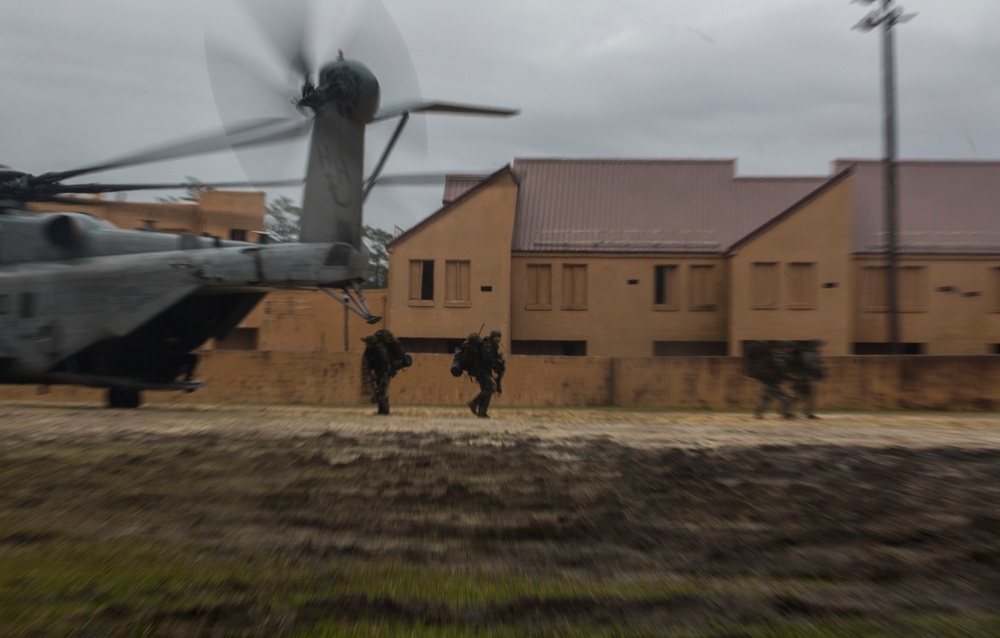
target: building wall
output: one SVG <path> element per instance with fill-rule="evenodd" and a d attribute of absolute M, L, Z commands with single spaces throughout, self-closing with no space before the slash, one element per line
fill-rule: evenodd
<path fill-rule="evenodd" d="M 841 355 L 852 353 L 854 301 L 851 260 L 852 234 L 852 181 L 848 175 L 730 252 L 730 353 L 741 354 L 741 342 L 748 340 L 802 340 L 819 338 L 826 342 L 824 349 L 828 354 Z M 799 288 L 794 268 L 812 268 L 807 289 Z M 765 267 L 770 269 L 773 279 L 764 272 Z"/>
<path fill-rule="evenodd" d="M 494 407 L 537 406 L 565 407 L 612 406 L 627 408 L 751 410 L 761 385 L 743 375 L 741 358 L 729 357 L 630 358 L 510 356 L 502 394 L 494 399 Z M 1000 410 L 1000 356 L 916 357 L 852 356 L 824 358 L 827 377 L 815 385 L 819 408 L 860 410 L 899 409 L 957 411 Z M 251 404 L 349 405 L 370 407 L 369 394 L 361 382 L 359 353 L 213 351 L 204 353 L 198 375 L 209 384 L 195 393 L 145 392 L 148 401 L 190 404 L 234 403 Z M 456 379 L 449 374 L 450 355 L 418 354 L 412 367 L 397 374 L 389 388 L 393 406 L 416 405 L 454 406 L 455 416 L 470 418 L 464 404 L 479 391 L 466 375 Z M 0 400 L 83 402 L 102 404 L 103 391 L 76 387 L 0 386 Z"/>
<path fill-rule="evenodd" d="M 418 227 L 389 247 L 389 328 L 401 338 L 444 339 L 460 338 L 484 326 L 485 330 L 500 329 L 506 336 L 510 330 L 510 249 L 517 195 L 517 184 L 509 173 L 489 187 L 461 198 L 435 215 L 430 223 Z M 433 299 L 411 299 L 411 262 L 433 261 Z M 450 301 L 447 297 L 448 261 L 469 262 L 468 300 Z"/>
<path fill-rule="evenodd" d="M 1000 343 L 1000 257 L 923 256 L 902 256 L 897 263 L 900 269 L 899 316 L 901 342 L 923 344 L 922 354 L 997 354 Z M 885 303 L 879 303 L 872 297 L 882 291 L 879 286 L 872 286 L 864 271 L 874 266 L 884 266 L 886 260 L 879 256 L 859 256 L 854 263 L 854 277 L 858 284 L 855 295 L 857 342 L 886 342 L 888 315 L 885 311 Z M 919 276 L 909 281 L 903 271 L 919 271 Z"/>
<path fill-rule="evenodd" d="M 726 263 L 721 255 L 582 255 L 578 254 L 520 253 L 512 257 L 511 306 L 512 338 L 521 341 L 586 341 L 586 355 L 650 357 L 655 354 L 654 343 L 658 341 L 703 342 L 726 342 Z M 586 269 L 587 303 L 584 309 L 567 304 L 567 278 L 562 275 L 565 266 L 582 266 Z M 712 289 L 705 297 L 714 301 L 711 308 L 696 305 L 692 268 L 711 268 Z M 540 267 L 547 267 L 551 282 L 548 304 L 539 304 L 535 290 Z M 663 303 L 656 304 L 657 266 L 673 268 L 674 278 L 665 287 Z"/>
<path fill-rule="evenodd" d="M 386 325 L 385 318 L 388 300 L 387 290 L 364 290 L 365 297 L 371 311 L 382 318 L 377 324 L 369 324 L 357 314 L 350 312 L 329 296 L 319 291 L 280 291 L 269 293 L 241 323 L 235 332 L 247 331 L 248 340 L 239 340 L 239 333 L 235 344 L 227 345 L 232 338 L 215 346 L 224 349 L 248 349 L 244 346 L 252 339 L 253 350 L 284 351 L 362 352 L 364 348 L 361 338 Z"/>

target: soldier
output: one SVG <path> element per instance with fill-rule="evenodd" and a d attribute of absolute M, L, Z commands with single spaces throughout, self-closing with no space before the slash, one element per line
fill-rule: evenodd
<path fill-rule="evenodd" d="M 379 338 L 375 334 L 366 336 L 362 340 L 366 345 L 362 360 L 362 374 L 366 383 L 371 386 L 372 391 L 371 402 L 378 405 L 377 415 L 389 415 L 388 386 L 391 377 L 389 373 L 390 368 L 387 350 Z"/>
<path fill-rule="evenodd" d="M 825 374 L 821 364 L 818 350 L 824 343 L 820 340 L 810 340 L 796 344 L 792 353 L 789 364 L 789 373 L 792 380 L 792 387 L 795 394 L 795 399 L 803 402 L 804 414 L 808 419 L 817 419 L 818 417 L 815 413 L 815 397 L 813 389 L 813 379 L 823 379 Z"/>
<path fill-rule="evenodd" d="M 473 374 L 480 387 L 480 393 L 471 401 L 467 404 L 471 411 L 480 418 L 488 418 L 488 409 L 493 393 L 502 394 L 502 381 L 505 371 L 505 364 L 500 349 L 500 343 L 502 335 L 499 330 L 492 330 L 488 340 L 481 341 L 480 354 L 476 359 L 475 369 Z M 494 381 L 494 372 L 496 376 Z"/>
<path fill-rule="evenodd" d="M 745 355 L 748 369 L 748 376 L 759 380 L 763 385 L 754 414 L 755 418 L 761 418 L 772 398 L 781 404 L 782 417 L 787 418 L 793 418 L 792 414 L 789 409 L 793 399 L 782 390 L 781 385 L 788 377 L 787 363 L 791 352 L 791 344 L 787 342 L 757 341 L 749 344 Z"/>
<path fill-rule="evenodd" d="M 389 407 L 388 390 L 390 381 L 397 371 L 412 364 L 412 357 L 404 352 L 402 345 L 388 329 L 380 329 L 373 334 L 362 338 L 366 345 L 362 361 L 363 376 L 373 391 L 371 402 L 378 405 L 377 415 L 386 415 L 390 413 Z"/>

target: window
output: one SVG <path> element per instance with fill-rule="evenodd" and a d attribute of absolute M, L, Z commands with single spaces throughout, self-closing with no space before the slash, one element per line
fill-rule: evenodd
<path fill-rule="evenodd" d="M 692 265 L 689 270 L 690 278 L 690 311 L 716 311 L 717 297 L 717 285 L 715 269 L 715 265 Z"/>
<path fill-rule="evenodd" d="M 446 261 L 446 284 L 445 305 L 453 307 L 471 307 L 470 284 L 470 261 Z"/>
<path fill-rule="evenodd" d="M 8 314 L 8 296 L 4 294 L 5 295 L 0 295 L 0 315 L 4 315 Z"/>
<path fill-rule="evenodd" d="M 259 335 L 259 328 L 235 328 L 227 335 L 225 339 L 220 339 L 216 341 L 216 349 L 221 350 L 243 350 L 245 351 L 258 349 Z"/>
<path fill-rule="evenodd" d="M 811 309 L 816 307 L 818 284 L 816 264 L 807 262 L 793 262 L 786 265 L 786 272 L 788 307 L 795 309 Z"/>
<path fill-rule="evenodd" d="M 653 357 L 682 357 L 705 356 L 728 356 L 728 342 L 692 341 L 688 342 L 680 341 L 653 341 Z"/>
<path fill-rule="evenodd" d="M 926 311 L 928 291 L 927 272 L 926 266 L 907 266 L 898 268 L 898 284 L 900 309 L 904 311 Z"/>
<path fill-rule="evenodd" d="M 412 305 L 432 305 L 434 297 L 434 260 L 410 260 L 409 300 Z"/>
<path fill-rule="evenodd" d="M 911 312 L 925 311 L 927 307 L 927 296 L 928 292 L 926 266 L 905 266 L 897 268 L 897 300 L 900 311 Z M 862 268 L 861 287 L 861 307 L 864 312 L 883 312 L 889 309 L 888 288 L 888 266 L 870 266 Z"/>
<path fill-rule="evenodd" d="M 988 282 L 987 286 L 988 296 L 988 302 L 991 312 L 1000 312 L 1000 268 L 994 267 L 989 269 L 988 274 Z M 2 314 L 2 305 L 0 306 L 0 314 Z M 0 299 L 0 305 L 3 302 Z"/>
<path fill-rule="evenodd" d="M 562 295 L 562 310 L 586 310 L 588 302 L 587 295 L 587 266 L 578 264 L 565 264 L 563 268 Z"/>
<path fill-rule="evenodd" d="M 527 264 L 526 310 L 547 310 L 551 309 L 552 268 L 550 264 Z"/>
<path fill-rule="evenodd" d="M 888 307 L 887 292 L 887 281 L 886 266 L 867 266 L 862 268 L 860 292 L 861 298 L 861 307 L 863 311 L 868 312 L 884 311 Z"/>
<path fill-rule="evenodd" d="M 750 303 L 752 309 L 772 309 L 778 307 L 780 296 L 779 264 L 775 262 L 754 262 L 751 267 L 751 298 Z"/>
<path fill-rule="evenodd" d="M 247 230 L 243 229 L 230 229 L 229 234 L 229 239 L 239 241 L 247 241 Z"/>
<path fill-rule="evenodd" d="M 658 265 L 654 267 L 654 305 L 657 309 L 664 310 L 676 310 L 678 307 L 678 267 L 675 265 Z"/>

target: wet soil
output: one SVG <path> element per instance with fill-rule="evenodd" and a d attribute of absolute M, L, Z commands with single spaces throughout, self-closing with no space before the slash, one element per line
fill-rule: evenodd
<path fill-rule="evenodd" d="M 1000 611 L 1000 418 L 996 415 L 828 414 L 818 421 L 753 420 L 747 413 L 641 412 L 593 410 L 495 410 L 493 420 L 478 420 L 456 408 L 397 408 L 390 417 L 374 417 L 369 409 L 151 405 L 135 411 L 20 403 L 0 405 L 0 460 L 5 484 L 0 495 L 0 553 L 71 532 L 76 540 L 137 539 L 210 551 L 262 553 L 301 565 L 341 560 L 445 571 L 510 574 L 529 579 L 565 578 L 620 585 L 608 595 L 526 593 L 460 604 L 419 596 L 400 597 L 363 592 L 308 597 L 278 612 L 236 599 L 207 606 L 156 609 L 113 606 L 87 626 L 108 629 L 140 615 L 154 635 L 276 635 L 331 623 L 385 622 L 405 626 L 466 628 L 476 631 L 509 628 L 556 634 L 565 626 L 657 634 L 676 626 L 707 635 L 744 635 L 732 628 L 801 622 L 810 627 L 834 627 L 858 620 L 897 632 L 924 616 L 963 622 Z M 676 585 L 631 595 L 623 582 Z"/>

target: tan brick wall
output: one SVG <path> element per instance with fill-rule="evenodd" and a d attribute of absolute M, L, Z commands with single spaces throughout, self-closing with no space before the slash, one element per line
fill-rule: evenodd
<path fill-rule="evenodd" d="M 369 324 L 358 315 L 348 311 L 339 303 L 321 291 L 280 291 L 269 293 L 244 320 L 239 327 L 258 329 L 258 350 L 291 351 L 360 352 L 364 350 L 361 338 L 385 326 L 388 298 L 386 289 L 364 290 L 364 296 L 372 313 L 384 318 L 378 324 Z"/>
<path fill-rule="evenodd" d="M 928 256 L 923 257 L 905 256 L 898 261 L 901 268 L 922 268 L 926 303 L 924 307 L 915 309 L 908 308 L 899 314 L 901 341 L 926 344 L 925 354 L 993 354 L 989 344 L 1000 344 L 1000 264 L 1000 258 L 992 257 Z M 853 265 L 855 281 L 859 281 L 853 305 L 857 308 L 857 341 L 885 341 L 887 314 L 883 312 L 871 312 L 864 309 L 863 297 L 866 293 L 861 283 L 863 267 L 884 264 L 885 260 L 874 256 L 858 257 Z"/>
<path fill-rule="evenodd" d="M 510 250 L 518 185 L 508 173 L 491 187 L 478 192 L 439 212 L 432 222 L 414 229 L 390 249 L 389 288 L 389 328 L 399 337 L 436 338 L 461 338 L 485 325 L 485 330 L 500 329 L 506 336 L 510 330 Z M 449 260 L 470 262 L 470 298 L 467 305 L 448 303 L 446 299 L 446 264 Z M 425 301 L 410 299 L 410 263 L 415 260 L 434 260 L 434 299 Z"/>
<path fill-rule="evenodd" d="M 741 359 L 731 357 L 654 358 L 541 357 L 509 356 L 504 395 L 496 399 L 496 406 L 547 406 L 556 407 L 609 406 L 668 409 L 751 409 L 760 387 L 756 381 L 743 377 Z M 1000 410 L 1000 356 L 852 357 L 826 357 L 827 378 L 816 384 L 820 409 Z M 353 353 L 238 352 L 213 351 L 203 355 L 199 374 L 209 385 L 194 393 L 146 392 L 148 401 L 205 404 L 218 403 L 340 405 L 368 404 L 360 376 L 360 354 Z M 466 375 L 456 379 L 449 374 L 449 355 L 416 355 L 414 366 L 398 374 L 390 386 L 390 398 L 394 405 L 453 405 L 459 408 L 479 391 Z M 37 386 L 0 386 L 0 400 L 45 400 L 102 403 L 102 391 L 61 386 L 41 395 Z"/>
<path fill-rule="evenodd" d="M 653 355 L 653 342 L 658 341 L 727 341 L 726 260 L 724 256 L 672 255 L 657 256 L 517 254 L 512 259 L 511 298 L 512 338 L 522 340 L 562 341 L 567 340 L 587 340 L 587 356 L 649 357 Z M 563 266 L 583 264 L 587 268 L 588 306 L 585 310 L 563 309 Z M 551 274 L 551 306 L 544 309 L 528 305 L 528 267 L 535 265 L 549 265 Z M 715 277 L 711 296 L 715 301 L 713 310 L 693 310 L 691 302 L 692 287 L 691 270 L 692 266 L 711 266 Z M 673 266 L 677 268 L 676 306 L 668 307 L 654 305 L 655 266 Z"/>
<path fill-rule="evenodd" d="M 731 300 L 730 326 L 731 354 L 741 354 L 740 342 L 747 340 L 800 340 L 820 338 L 826 341 L 824 351 L 831 355 L 852 354 L 854 298 L 851 262 L 852 234 L 850 209 L 852 198 L 852 181 L 845 178 L 730 253 L 731 284 L 728 292 Z M 815 302 L 805 307 L 797 306 L 792 296 L 790 273 L 793 264 L 815 264 L 815 278 L 810 291 Z M 773 263 L 778 278 L 774 306 L 764 308 L 755 294 L 754 281 L 756 263 Z"/>

